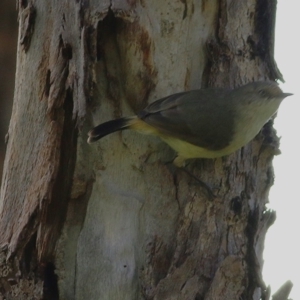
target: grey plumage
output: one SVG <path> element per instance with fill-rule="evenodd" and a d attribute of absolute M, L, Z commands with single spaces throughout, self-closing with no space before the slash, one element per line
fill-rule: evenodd
<path fill-rule="evenodd" d="M 253 139 L 262 127 L 276 112 L 283 99 L 291 94 L 283 93 L 275 82 L 265 81 L 267 82 L 253 82 L 233 90 L 217 88 L 201 89 L 178 93 L 158 100 L 149 105 L 135 116 L 110 121 L 99 125 L 90 131 L 88 142 L 93 142 L 108 134 L 118 130 L 131 129 L 158 136 L 177 151 L 178 155 L 174 162 L 178 166 L 182 166 L 186 159 L 199 157 L 206 158 L 214 158 L 230 154 L 243 146 Z"/>

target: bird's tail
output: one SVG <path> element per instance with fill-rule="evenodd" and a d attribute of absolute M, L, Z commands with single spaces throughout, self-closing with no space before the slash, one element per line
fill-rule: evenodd
<path fill-rule="evenodd" d="M 88 136 L 88 143 L 90 143 L 94 142 L 111 133 L 122 130 L 127 129 L 137 121 L 137 117 L 135 116 L 133 117 L 126 117 L 114 120 L 109 121 L 101 124 L 95 127 L 91 130 L 89 131 Z"/>

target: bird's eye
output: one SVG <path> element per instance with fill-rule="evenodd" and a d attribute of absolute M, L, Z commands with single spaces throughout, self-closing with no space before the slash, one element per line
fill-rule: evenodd
<path fill-rule="evenodd" d="M 268 97 L 268 95 L 265 90 L 259 90 L 258 92 L 261 97 L 269 98 Z"/>

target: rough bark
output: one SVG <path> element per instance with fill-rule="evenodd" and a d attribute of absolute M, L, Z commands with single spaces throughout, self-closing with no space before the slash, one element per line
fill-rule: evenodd
<path fill-rule="evenodd" d="M 275 11 L 275 1 L 158 1 L 93 1 L 19 1 L 19 41 L 14 104 L 10 127 L 1 193 L 0 222 L 1 270 L 1 294 L 10 299 L 147 299 L 264 299 L 266 289 L 261 278 L 263 244 L 266 231 L 274 219 L 274 215 L 266 210 L 269 189 L 273 182 L 272 157 L 277 152 L 278 142 L 270 122 L 254 141 L 233 155 L 218 160 L 196 160 L 187 167 L 195 175 L 212 186 L 216 197 L 213 201 L 202 186 L 181 170 L 173 170 L 167 163 L 174 153 L 158 139 L 131 132 L 113 134 L 92 146 L 86 144 L 86 131 L 97 123 L 136 112 L 149 102 L 175 92 L 207 86 L 234 87 L 253 80 L 280 78 L 280 74 L 273 60 L 273 38 Z"/>
<path fill-rule="evenodd" d="M 13 100 L 15 70 L 15 66 L 17 31 L 16 12 L 15 3 L 9 0 L 1 0 L 0 17 L 0 86 L 0 97 L 1 101 L 0 114 L 0 181 L 1 181 L 6 144 L 5 143 L 5 138 L 11 113 L 11 108 Z"/>

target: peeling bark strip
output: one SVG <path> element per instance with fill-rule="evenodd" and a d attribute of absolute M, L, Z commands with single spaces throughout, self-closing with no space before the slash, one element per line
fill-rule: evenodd
<path fill-rule="evenodd" d="M 45 89 L 48 90 L 48 97 L 47 95 L 48 107 L 47 112 L 52 120 L 56 120 L 58 116 L 55 115 L 56 111 L 61 108 L 65 97 L 66 92 L 67 80 L 69 73 L 69 60 L 72 59 L 72 49 L 69 44 L 65 45 L 61 35 L 58 37 L 58 41 L 55 41 L 56 45 L 55 52 L 50 54 L 49 67 L 48 66 L 47 80 L 49 76 L 49 80 L 46 81 L 46 85 Z"/>
<path fill-rule="evenodd" d="M 276 15 L 277 1 L 273 0 L 268 0 L 266 1 L 262 0 L 258 0 L 256 8 L 256 21 L 255 23 L 257 36 L 260 37 L 254 50 L 267 64 L 269 71 L 269 77 L 274 80 L 279 79 L 284 82 L 283 77 L 278 68 L 274 58 L 275 34 L 275 23 Z"/>
<path fill-rule="evenodd" d="M 67 209 L 75 163 L 77 134 L 76 124 L 85 113 L 85 88 L 78 85 L 81 78 L 90 78 L 82 74 L 88 70 L 81 67 L 89 62 L 84 53 L 78 58 L 80 51 L 85 51 L 78 40 L 82 29 L 80 23 L 76 26 L 70 22 L 74 13 L 78 12 L 75 3 L 71 11 L 64 5 L 56 7 L 49 3 L 34 3 L 21 1 L 19 5 L 20 9 L 20 43 L 25 51 L 18 53 L 18 62 L 14 104 L 9 132 L 9 137 L 1 195 L 0 228 L 0 240 L 2 260 L 1 273 L 1 294 L 14 299 L 41 299 L 43 295 L 52 295 L 49 299 L 53 299 L 53 288 L 49 288 L 50 270 L 48 266 L 54 259 L 54 249 L 63 225 Z M 74 50 L 76 61 L 72 58 Z M 79 21 L 79 15 L 74 19 Z M 84 64 L 79 59 L 86 60 Z"/>
<path fill-rule="evenodd" d="M 20 28 L 20 43 L 22 46 L 25 52 L 27 52 L 30 46 L 31 40 L 33 34 L 34 28 L 35 23 L 36 11 L 32 3 L 29 3 L 29 4 L 26 8 L 22 9 L 21 7 L 19 16 Z"/>
<path fill-rule="evenodd" d="M 126 132 L 109 137 L 93 147 L 86 144 L 86 132 L 96 123 L 138 111 L 150 102 L 169 94 L 203 85 L 232 87 L 254 80 L 279 77 L 279 73 L 274 72 L 272 57 L 275 4 L 268 0 L 269 13 L 265 16 L 262 1 L 211 1 L 205 0 L 145 1 L 102 0 L 53 2 L 20 0 L 20 45 L 19 50 L 14 104 L 10 126 L 0 203 L 0 295 L 8 299 L 108 299 L 112 300 L 159 299 L 265 299 L 269 295 L 261 278 L 263 244 L 266 231 L 274 219 L 274 213 L 265 213 L 268 191 L 273 182 L 272 159 L 279 144 L 270 123 L 254 141 L 230 157 L 214 160 L 198 160 L 187 167 L 195 176 L 212 186 L 217 199 L 211 200 L 202 186 L 180 169 L 174 172 L 163 162 L 171 160 L 172 151 L 157 140 Z"/>

